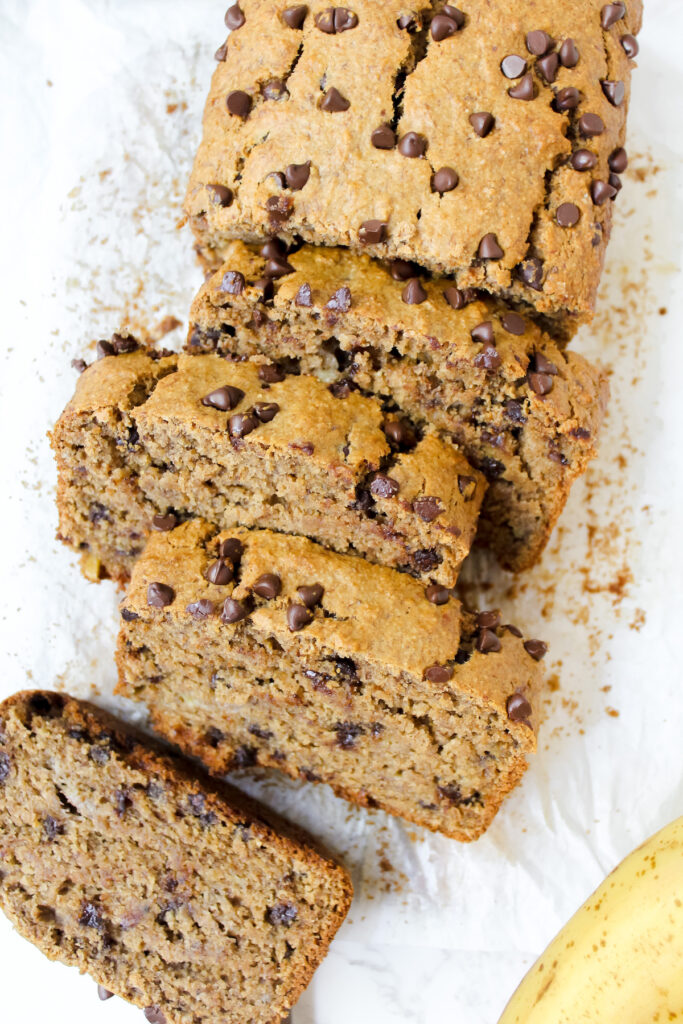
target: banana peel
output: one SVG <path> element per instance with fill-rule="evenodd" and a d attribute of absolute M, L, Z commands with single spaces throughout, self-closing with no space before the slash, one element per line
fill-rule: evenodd
<path fill-rule="evenodd" d="M 621 862 L 563 928 L 526 975 L 508 1003 L 498 1024 L 669 1024 L 683 1021 L 683 816 L 650 838 Z"/>

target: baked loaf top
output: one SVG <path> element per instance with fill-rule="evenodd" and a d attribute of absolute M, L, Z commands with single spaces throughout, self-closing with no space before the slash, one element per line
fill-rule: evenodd
<path fill-rule="evenodd" d="M 211 780 L 165 753 L 94 706 L 54 692 L 21 692 L 0 705 L 0 848 L 4 851 L 0 905 L 20 932 L 50 957 L 87 971 L 106 989 L 147 1009 L 147 1019 L 170 1024 L 200 1024 L 218 1019 L 245 1024 L 276 1024 L 302 992 L 348 909 L 352 893 L 349 875 L 302 833 L 271 816 L 230 787 Z"/>
<path fill-rule="evenodd" d="M 494 657 L 475 649 L 464 665 L 458 662 L 467 614 L 455 597 L 438 606 L 429 601 L 423 585 L 406 574 L 348 555 L 340 555 L 308 540 L 264 530 L 230 530 L 217 534 L 212 526 L 195 519 L 168 533 L 153 535 L 133 571 L 130 587 L 121 609 L 124 619 L 134 617 L 152 621 L 159 617 L 181 623 L 199 615 L 198 602 L 208 601 L 200 616 L 218 622 L 226 599 L 238 603 L 248 614 L 233 623 L 220 618 L 220 629 L 239 632 L 245 619 L 264 636 L 274 637 L 285 650 L 295 648 L 305 655 L 306 650 L 322 647 L 340 656 L 361 659 L 390 674 L 403 677 L 408 685 L 412 676 L 438 688 L 448 684 L 449 674 L 440 680 L 427 671 L 438 665 L 457 677 L 458 690 L 490 703 L 505 717 L 511 679 L 523 680 L 531 693 L 539 690 L 539 667 L 515 631 L 504 630 Z M 228 538 L 240 541 L 234 580 L 222 587 L 205 579 L 209 567 Z M 291 608 L 303 605 L 299 587 L 321 586 L 320 598 L 311 610 L 310 621 L 301 627 L 291 617 Z M 266 575 L 279 578 L 278 594 L 263 598 L 253 586 Z M 531 733 L 521 722 L 510 722 L 511 731 L 519 733 L 526 750 Z M 161 604 L 156 583 L 165 587 Z"/>
<path fill-rule="evenodd" d="M 611 200 L 618 190 L 632 59 L 642 15 L 642 0 L 607 4 L 600 0 L 563 4 L 548 0 L 494 0 L 457 7 L 436 2 L 415 11 L 400 0 L 358 0 L 346 8 L 332 8 L 319 1 L 305 8 L 287 8 L 262 0 L 240 0 L 225 17 L 232 31 L 221 51 L 205 109 L 203 138 L 192 173 L 186 203 L 204 260 L 216 265 L 229 238 L 298 237 L 315 243 L 363 248 L 377 256 L 413 260 L 433 270 L 456 275 L 458 284 L 514 295 L 562 322 L 584 319 L 591 313 L 611 223 Z"/>
<path fill-rule="evenodd" d="M 419 303 L 405 301 L 406 282 L 394 279 L 390 270 L 367 256 L 340 248 L 321 249 L 306 245 L 286 257 L 289 271 L 273 281 L 273 297 L 264 307 L 256 283 L 261 277 L 270 261 L 240 242 L 232 242 L 224 265 L 201 286 L 191 309 L 188 351 L 209 341 L 223 351 L 242 351 L 233 336 L 236 324 L 262 340 L 261 350 L 267 355 L 271 328 L 297 338 L 302 352 L 321 347 L 332 334 L 347 350 L 374 345 L 394 356 L 432 363 L 439 381 L 455 381 L 470 394 L 487 391 L 497 394 L 499 402 L 524 400 L 535 419 L 546 425 L 551 436 L 561 435 L 578 448 L 592 454 L 605 409 L 608 390 L 601 370 L 588 363 L 580 354 L 562 349 L 533 323 L 498 301 L 460 291 L 454 297 L 449 280 L 423 280 L 420 285 L 425 297 Z M 228 292 L 235 272 L 243 279 L 243 287 Z M 490 332 L 476 329 L 490 324 Z"/>

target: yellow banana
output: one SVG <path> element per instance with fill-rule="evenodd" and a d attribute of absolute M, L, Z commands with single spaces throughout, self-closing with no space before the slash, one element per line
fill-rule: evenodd
<path fill-rule="evenodd" d="M 669 1024 L 683 1021 L 683 816 L 650 838 L 621 862 L 563 928 L 521 982 L 499 1020 L 499 1024 Z"/>

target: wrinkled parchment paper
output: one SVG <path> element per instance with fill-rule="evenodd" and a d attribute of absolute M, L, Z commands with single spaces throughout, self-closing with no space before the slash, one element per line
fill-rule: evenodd
<path fill-rule="evenodd" d="M 494 1023 L 512 989 L 540 950 L 604 875 L 630 848 L 683 810 L 682 442 L 683 306 L 680 275 L 683 9 L 677 0 L 648 0 L 627 145 L 632 160 L 620 195 L 597 319 L 573 344 L 612 367 L 612 403 L 600 457 L 574 491 L 542 564 L 518 580 L 472 560 L 467 576 L 482 607 L 499 606 L 529 634 L 549 640 L 546 718 L 534 764 L 485 837 L 470 847 L 404 825 L 381 814 L 352 809 L 323 787 L 245 778 L 239 783 L 311 830 L 342 854 L 353 871 L 357 894 L 350 917 L 293 1016 L 294 1024 Z M 181 344 L 191 297 L 200 282 L 188 230 L 176 228 L 216 48 L 224 39 L 223 5 L 213 0 L 2 0 L 0 7 L 2 313 L 4 326 L 0 358 L 1 478 L 0 697 L 27 686 L 62 687 L 132 714 L 132 706 L 111 699 L 117 594 L 111 584 L 89 585 L 78 574 L 75 558 L 55 541 L 54 473 L 46 435 L 75 386 L 70 360 L 122 324 L 160 335 L 174 316 L 183 324 L 164 343 Z M 100 1007 L 92 984 L 42 957 L 0 920 L 3 1020 L 36 1024 L 48 1015 L 53 1024 L 140 1021 L 140 1012 L 115 999 Z"/>

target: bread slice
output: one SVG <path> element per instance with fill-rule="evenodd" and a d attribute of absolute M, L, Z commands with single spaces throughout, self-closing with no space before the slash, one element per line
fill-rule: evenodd
<path fill-rule="evenodd" d="M 265 819 L 263 812 L 230 788 L 216 784 L 165 755 L 92 705 L 53 692 L 21 692 L 0 705 L 0 905 L 19 932 L 49 957 L 89 973 L 104 988 L 147 1010 L 147 1020 L 169 1024 L 278 1024 L 306 986 L 348 910 L 352 891 L 348 874 L 302 835 Z"/>
<path fill-rule="evenodd" d="M 216 774 L 260 764 L 276 768 L 292 776 L 330 784 L 338 794 L 359 804 L 376 807 L 461 840 L 475 839 L 488 827 L 503 799 L 521 777 L 534 748 L 544 643 L 524 641 L 516 628 L 502 625 L 498 613 L 468 614 L 446 588 L 427 588 L 409 575 L 328 550 L 304 538 L 258 530 L 218 531 L 195 519 L 168 533 L 153 535 L 134 569 L 128 593 L 122 604 L 118 654 L 121 694 L 148 705 L 152 727 L 187 753 L 200 757 Z M 211 570 L 219 557 L 231 564 L 231 579 L 218 586 Z"/>
<path fill-rule="evenodd" d="M 479 541 L 492 548 L 503 566 L 517 572 L 537 562 L 574 482 L 594 455 L 608 396 L 607 376 L 576 353 L 563 350 L 535 325 L 504 303 L 470 291 L 458 290 L 446 279 L 404 281 L 405 266 L 387 267 L 349 250 L 305 247 L 278 259 L 269 257 L 274 241 L 261 254 L 238 242 L 230 244 L 223 267 L 204 284 L 193 303 L 187 349 L 192 352 L 216 351 L 234 358 L 262 357 L 392 401 L 420 427 L 428 423 L 459 445 L 469 462 L 481 470 L 489 482 L 480 518 Z M 268 272 L 276 275 L 266 296 L 260 286 Z"/>
<path fill-rule="evenodd" d="M 264 361 L 230 362 L 216 355 L 154 358 L 141 350 L 102 358 L 80 376 L 75 395 L 55 427 L 52 440 L 59 467 L 60 537 L 95 561 L 95 574 L 126 579 L 150 529 L 164 528 L 188 516 L 199 515 L 223 528 L 237 525 L 256 526 L 309 536 L 341 552 L 354 551 L 375 562 L 411 571 L 428 582 L 452 586 L 474 538 L 486 482 L 451 442 L 428 430 L 419 435 L 403 417 L 383 409 L 378 399 L 344 388 L 330 388 L 314 376 L 281 374 Z"/>

